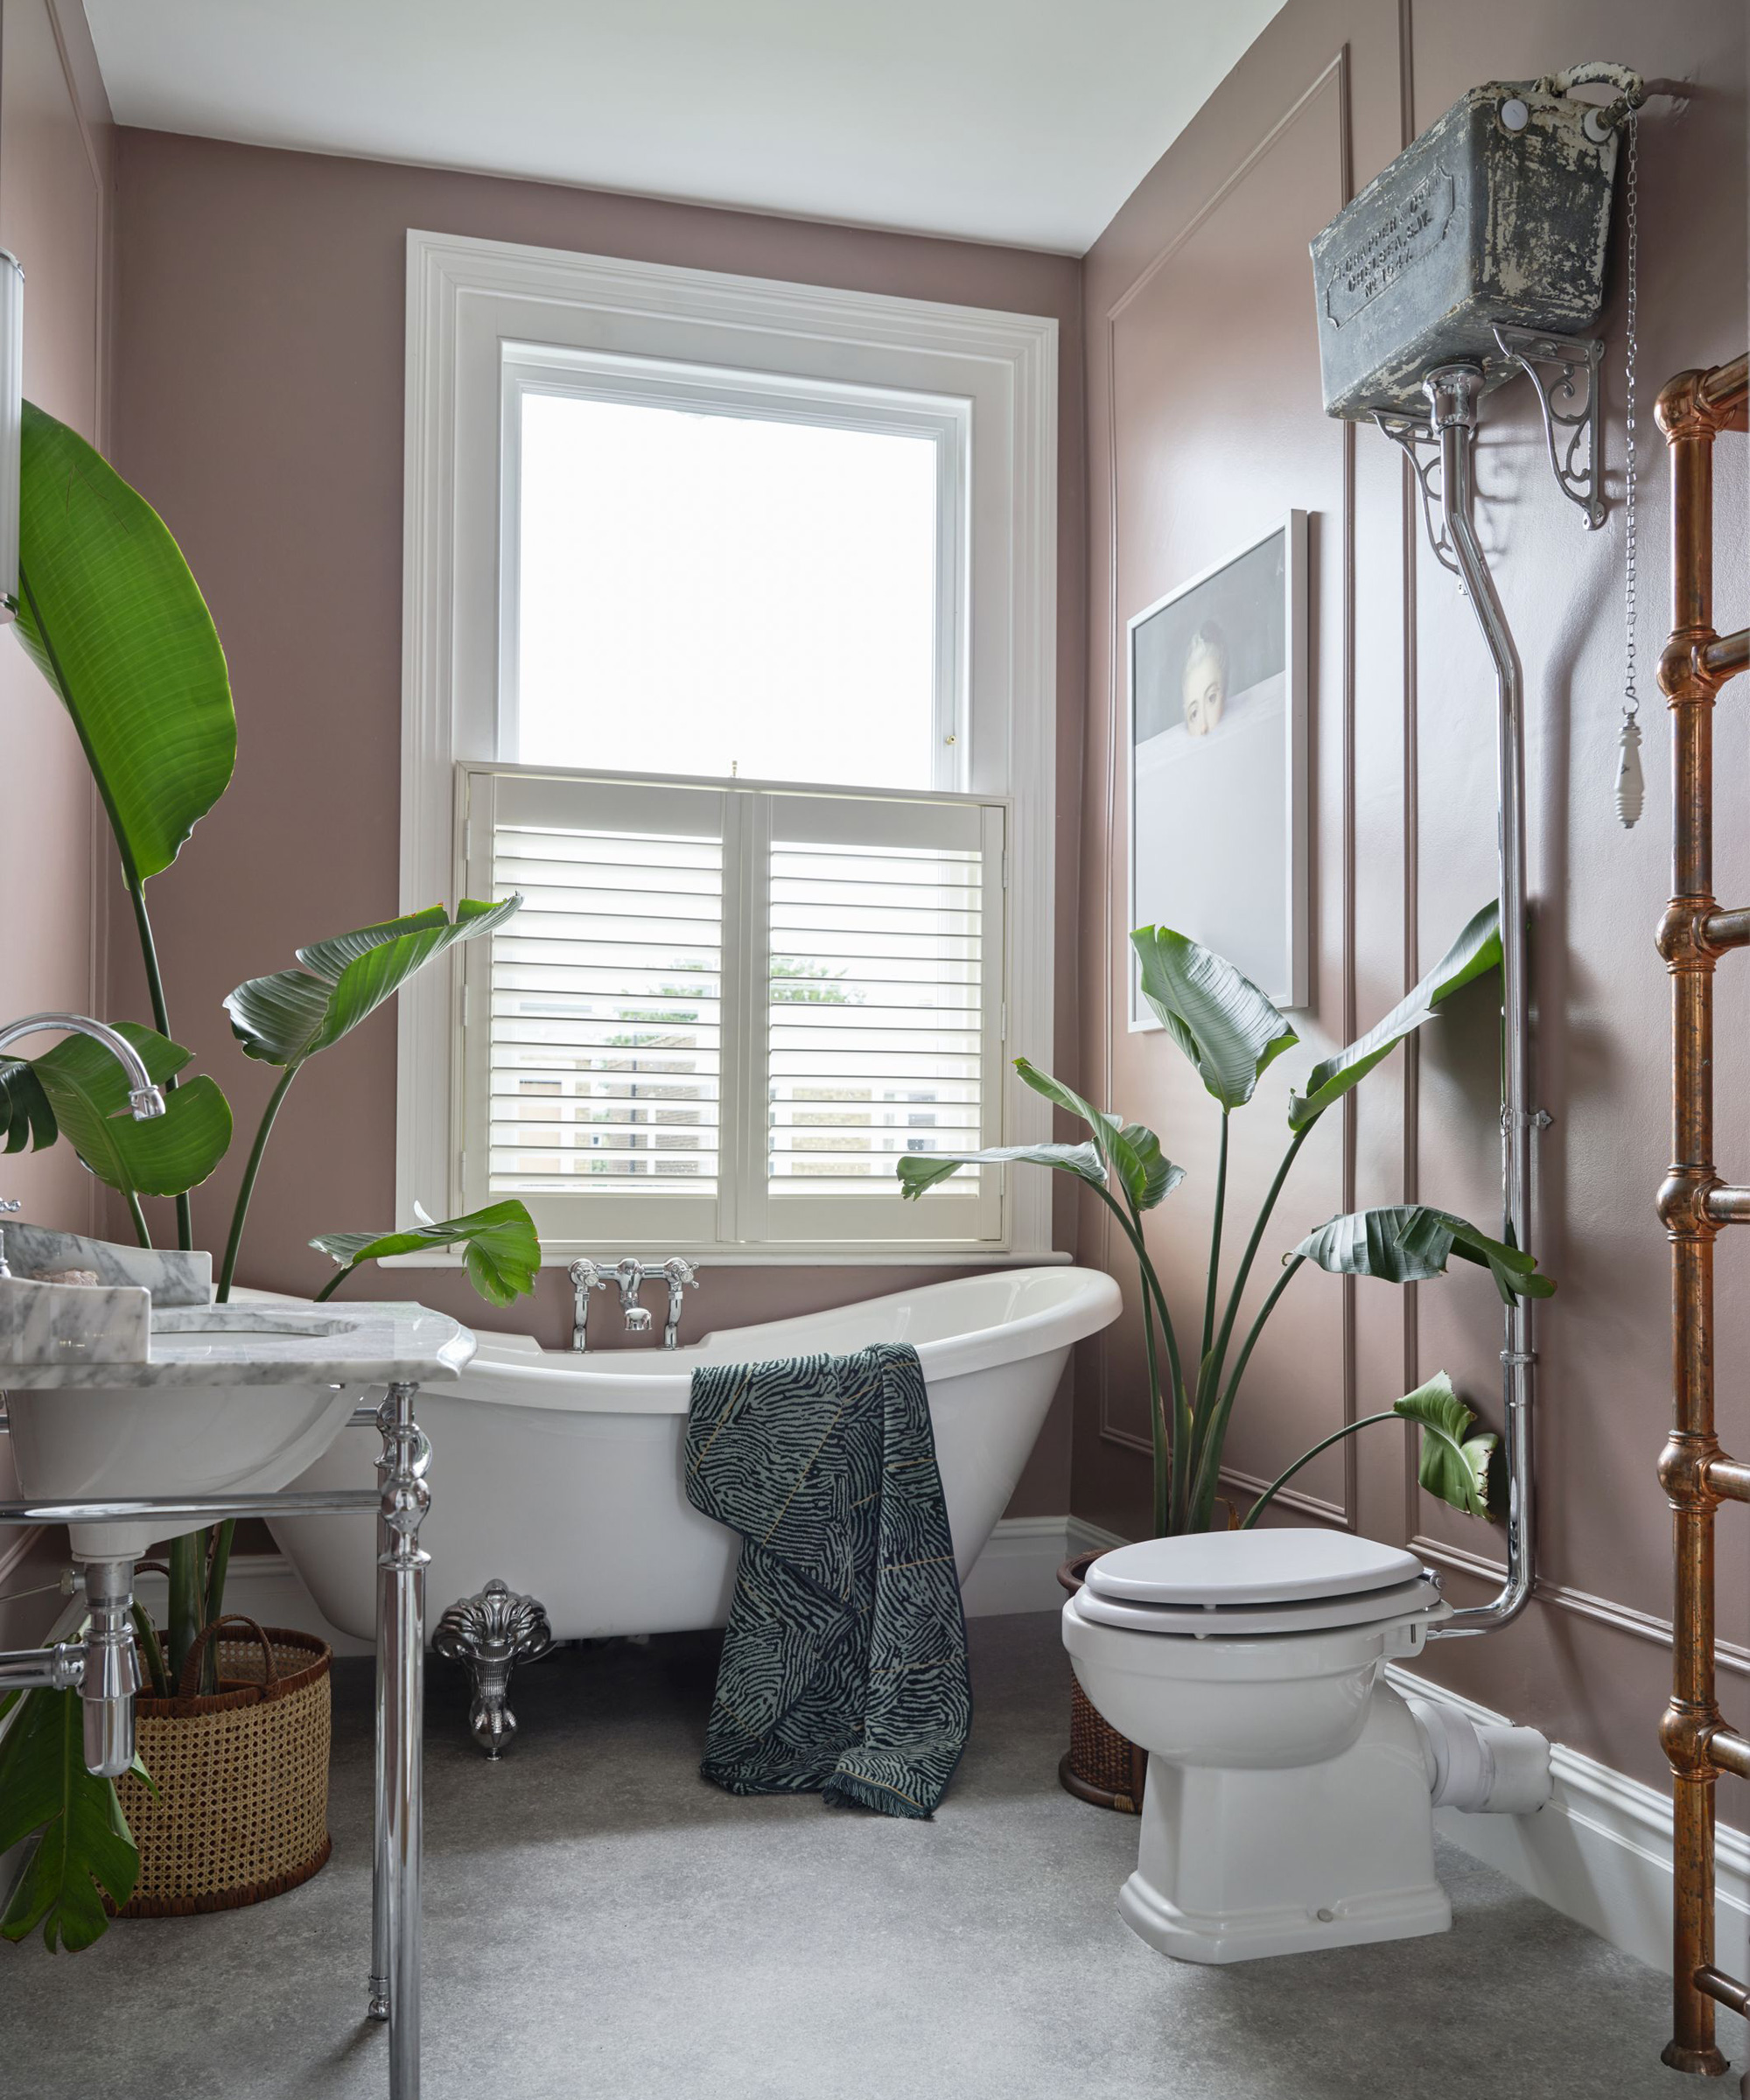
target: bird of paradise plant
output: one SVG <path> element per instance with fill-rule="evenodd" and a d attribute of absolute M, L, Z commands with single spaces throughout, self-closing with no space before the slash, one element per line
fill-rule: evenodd
<path fill-rule="evenodd" d="M 175 540 L 150 505 L 74 430 L 26 402 L 22 442 L 18 637 L 72 719 L 109 823 L 136 931 L 152 1024 L 117 1023 L 166 1096 L 166 1114 L 138 1124 L 125 1115 L 125 1076 L 102 1047 L 75 1036 L 34 1060 L 0 1060 L 0 1143 L 8 1152 L 69 1139 L 87 1167 L 122 1198 L 140 1244 L 151 1245 L 142 1197 L 173 1199 L 178 1247 L 196 1246 L 192 1197 L 227 1155 L 234 1134 L 230 1105 L 214 1078 L 186 1074 L 193 1054 L 173 1040 L 147 893 L 228 787 L 236 760 L 236 720 L 226 660 L 206 605 Z M 463 899 L 452 916 L 438 906 L 312 942 L 297 951 L 297 965 L 243 983 L 223 1002 L 243 1054 L 279 1072 L 250 1145 L 219 1263 L 215 1297 L 229 1298 L 264 1151 L 292 1082 L 312 1057 L 337 1045 L 419 971 L 459 942 L 489 935 L 521 906 L 515 897 L 494 903 Z M 0 1923 L 0 1936 L 15 1939 L 40 1925 L 48 1945 L 84 1946 L 105 1928 L 94 1876 L 118 1907 L 129 1895 L 138 1861 L 112 1783 L 84 1771 L 75 1694 L 33 1690 L 18 1703 L 0 1740 L 0 1851 L 38 1830 L 42 1840 Z M 460 1246 L 474 1287 L 496 1306 L 533 1290 L 542 1253 L 528 1209 L 514 1201 L 401 1233 L 330 1234 L 311 1242 L 341 1265 L 323 1298 L 364 1263 L 416 1247 Z M 234 1528 L 228 1522 L 171 1541 L 164 1638 L 136 1606 L 134 1622 L 153 1690 L 167 1693 L 201 1629 L 221 1614 Z"/>
<path fill-rule="evenodd" d="M 903 1194 L 914 1200 L 965 1165 L 1033 1164 L 1073 1175 L 1091 1188 L 1115 1220 L 1138 1264 L 1150 1402 L 1155 1533 L 1202 1532 L 1214 1524 L 1226 1437 L 1255 1348 L 1270 1317 L 1303 1266 L 1404 1284 L 1440 1277 L 1453 1256 L 1487 1267 L 1502 1297 L 1548 1295 L 1554 1288 L 1530 1253 L 1490 1237 L 1455 1214 L 1418 1203 L 1338 1215 L 1296 1243 L 1236 1348 L 1235 1336 L 1246 1292 L 1286 1180 L 1319 1120 L 1458 990 L 1500 965 L 1497 906 L 1480 909 L 1424 979 L 1364 1036 L 1312 1068 L 1304 1090 L 1288 1096 L 1286 1148 L 1222 1292 L 1230 1116 L 1252 1101 L 1265 1069 L 1299 1040 L 1292 1025 L 1260 990 L 1224 958 L 1166 927 L 1143 928 L 1132 934 L 1147 1002 L 1222 1112 L 1198 1349 L 1188 1360 L 1144 1233 L 1144 1219 L 1186 1180 L 1152 1130 L 1102 1110 L 1023 1058 L 1015 1068 L 1028 1086 L 1087 1127 L 1082 1141 L 904 1155 L 896 1166 Z M 1475 1430 L 1475 1418 L 1445 1374 L 1320 1441 L 1268 1487 L 1242 1521 L 1250 1526 L 1299 1467 L 1341 1438 L 1383 1420 L 1410 1420 L 1421 1429 L 1420 1484 L 1456 1508 L 1487 1518 L 1498 1438 Z"/>

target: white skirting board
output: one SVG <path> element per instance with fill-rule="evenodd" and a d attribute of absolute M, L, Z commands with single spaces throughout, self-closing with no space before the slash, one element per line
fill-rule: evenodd
<path fill-rule="evenodd" d="M 1632 1956 L 1667 1971 L 1670 1964 L 1672 1816 L 1669 1795 L 1558 1744 L 1552 1756 L 1554 1798 L 1533 1817 L 1470 1815 L 1443 1809 L 1436 1818 L 1442 1834 L 1541 1900 Z M 1076 1517 L 1043 1516 L 1001 1522 L 962 1589 L 970 1617 L 1056 1610 L 1063 1602 L 1055 1572 L 1072 1555 L 1126 1543 L 1117 1536 Z M 328 1627 L 290 1563 L 275 1555 L 240 1557 L 231 1564 L 227 1605 L 263 1623 L 300 1628 L 328 1639 L 340 1655 L 367 1655 L 368 1645 Z M 1750 1974 L 1750 1835 L 1721 1824 L 1718 1844 L 1717 1960 L 1732 1975 Z M 1392 1664 L 1387 1676 L 1399 1690 L 1450 1704 L 1478 1723 L 1498 1724 L 1507 1718 Z M 140 1591 L 158 1616 L 163 1612 L 162 1578 L 145 1577 Z M 81 1600 L 74 1599 L 51 1638 L 69 1637 L 81 1615 Z M 433 1598 L 434 1612 L 451 1600 Z"/>

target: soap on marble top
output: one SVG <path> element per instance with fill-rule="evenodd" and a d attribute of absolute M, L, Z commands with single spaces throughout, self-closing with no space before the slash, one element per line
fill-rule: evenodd
<path fill-rule="evenodd" d="M 50 1280 L 56 1273 L 74 1270 L 89 1272 L 105 1287 L 145 1289 L 156 1308 L 209 1305 L 213 1299 L 211 1253 L 148 1249 L 106 1241 L 10 1219 L 0 1224 L 0 1246 L 15 1277 Z"/>

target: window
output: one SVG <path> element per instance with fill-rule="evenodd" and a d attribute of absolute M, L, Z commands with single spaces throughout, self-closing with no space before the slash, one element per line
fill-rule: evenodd
<path fill-rule="evenodd" d="M 461 948 L 453 986 L 414 984 L 402 1002 L 397 1173 L 402 1203 L 528 1201 L 551 1259 L 582 1251 L 699 1251 L 720 1259 L 998 1258 L 1046 1250 L 1050 1212 L 1040 1179 L 966 1169 L 919 1205 L 899 1198 L 899 1158 L 1046 1136 L 1047 1116 L 1008 1069 L 1012 1051 L 1050 1041 L 1051 323 L 410 235 L 404 883 L 409 900 L 445 890 L 527 900 L 490 948 Z"/>

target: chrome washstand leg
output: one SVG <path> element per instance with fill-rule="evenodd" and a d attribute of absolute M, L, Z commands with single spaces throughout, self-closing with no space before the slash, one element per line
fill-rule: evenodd
<path fill-rule="evenodd" d="M 382 1919 L 382 1959 L 388 1985 L 390 2100 L 419 2100 L 419 2066 L 424 1569 L 430 1558 L 418 1546 L 419 1528 L 430 1502 L 425 1480 L 430 1446 L 414 1418 L 416 1383 L 391 1382 L 377 1417 L 383 1440 L 383 1484 L 380 1507 L 385 1543 L 380 1559 L 378 1768 L 381 1778 L 374 1866 L 374 1919 Z"/>
<path fill-rule="evenodd" d="M 469 1719 L 473 1740 L 489 1760 L 496 1761 L 514 1740 L 518 1723 L 507 1704 L 508 1688 L 514 1665 L 544 1657 L 555 1646 L 547 1614 L 537 1600 L 513 1592 L 502 1579 L 492 1578 L 479 1593 L 455 1601 L 442 1615 L 432 1644 L 437 1652 L 467 1670 L 473 1694 Z"/>
<path fill-rule="evenodd" d="M 379 1507 L 375 1516 L 376 1634 L 374 1662 L 372 1927 L 372 1951 L 367 2018 L 373 2021 L 387 2021 L 389 2014 L 388 1746 L 384 1719 L 387 1701 L 386 1635 L 391 1611 L 389 1532 L 382 1513 L 391 1472 L 391 1445 L 385 1434 L 375 1466 Z"/>

